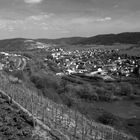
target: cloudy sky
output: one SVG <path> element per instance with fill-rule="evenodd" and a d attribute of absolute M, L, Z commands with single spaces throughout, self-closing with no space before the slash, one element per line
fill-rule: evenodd
<path fill-rule="evenodd" d="M 7 38 L 21 37 L 32 38 L 54 38 L 76 36 L 91 36 L 99 34 L 111 33 L 115 33 L 133 31 L 140 31 L 140 0 L 0 0 L 0 39 Z"/>

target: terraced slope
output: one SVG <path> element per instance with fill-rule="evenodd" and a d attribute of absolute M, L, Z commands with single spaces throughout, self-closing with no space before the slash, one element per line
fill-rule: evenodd
<path fill-rule="evenodd" d="M 127 135 L 124 133 L 117 131 L 110 127 L 105 126 L 101 124 L 95 122 L 94 120 L 92 121 L 87 120 L 85 117 L 76 111 L 69 110 L 69 109 L 62 105 L 59 105 L 47 99 L 45 99 L 36 95 L 32 92 L 27 89 L 25 89 L 24 85 L 15 85 L 11 83 L 4 81 L 5 76 L 0 78 L 4 80 L 0 82 L 0 86 L 1 90 L 5 91 L 7 95 L 11 96 L 11 100 L 12 99 L 18 103 L 21 108 L 24 108 L 30 112 L 31 112 L 32 116 L 35 116 L 36 119 L 42 121 L 44 124 L 48 126 L 50 134 L 54 133 L 57 139 L 73 140 L 77 139 L 81 140 L 119 140 L 136 140 L 134 137 Z"/>

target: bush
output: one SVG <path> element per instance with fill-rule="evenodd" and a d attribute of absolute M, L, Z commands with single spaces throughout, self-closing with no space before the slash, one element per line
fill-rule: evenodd
<path fill-rule="evenodd" d="M 49 75 L 40 76 L 38 75 L 32 75 L 30 79 L 35 85 L 38 89 L 42 89 L 49 88 L 57 89 L 59 85 L 59 78 L 55 77 L 57 76 Z"/>
<path fill-rule="evenodd" d="M 90 84 L 86 84 L 82 86 L 77 86 L 75 87 L 76 93 L 81 99 L 90 100 L 90 101 L 94 100 L 98 100 L 98 96 L 96 92 L 92 87 Z"/>
<path fill-rule="evenodd" d="M 101 87 L 97 87 L 96 90 L 98 96 L 100 100 L 104 101 L 108 101 L 112 99 L 113 94 L 114 93 L 110 91 L 105 89 L 106 88 Z"/>
<path fill-rule="evenodd" d="M 25 79 L 24 78 L 24 74 L 22 70 L 17 71 L 19 70 L 11 72 L 11 75 L 21 80 Z"/>
<path fill-rule="evenodd" d="M 113 115 L 109 113 L 105 113 L 99 117 L 98 120 L 99 122 L 105 125 L 109 125 L 113 126 L 118 122 L 117 118 Z"/>
<path fill-rule="evenodd" d="M 120 83 L 119 87 L 119 91 L 118 89 L 119 92 L 117 92 L 118 95 L 127 96 L 129 96 L 133 94 L 134 92 L 133 86 L 129 83 L 125 83 L 127 82 L 123 83 Z"/>
<path fill-rule="evenodd" d="M 60 87 L 59 88 L 60 81 L 59 77 L 56 76 L 52 74 L 44 75 L 35 74 L 31 76 L 30 79 L 34 84 L 38 90 L 39 89 L 42 93 L 43 95 L 53 100 L 53 101 L 60 102 L 61 100 L 59 94 L 57 92 Z"/>
<path fill-rule="evenodd" d="M 31 52 L 24 52 L 22 55 L 30 59 L 34 56 L 33 55 Z"/>
<path fill-rule="evenodd" d="M 31 76 L 30 80 L 33 82 L 38 89 L 43 89 L 45 87 L 43 79 L 42 80 L 39 76 L 35 75 L 32 75 L 34 76 Z"/>
<path fill-rule="evenodd" d="M 62 100 L 62 101 L 66 106 L 71 107 L 72 107 L 73 103 L 71 99 L 65 95 L 63 94 L 64 95 L 61 94 L 60 96 Z"/>

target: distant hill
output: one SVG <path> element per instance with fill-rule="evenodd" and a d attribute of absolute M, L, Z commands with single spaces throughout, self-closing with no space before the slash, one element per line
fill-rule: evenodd
<path fill-rule="evenodd" d="M 71 38 L 66 38 L 52 39 L 37 39 L 37 41 L 45 43 L 56 44 L 63 44 L 61 45 L 70 44 L 74 44 L 83 40 L 87 38 L 84 37 L 69 37 Z"/>
<path fill-rule="evenodd" d="M 88 45 L 86 44 L 90 45 L 92 44 L 105 45 L 111 45 L 116 43 L 125 44 L 138 44 L 136 43 L 140 42 L 140 32 L 135 32 L 131 33 L 127 33 L 113 34 L 109 34 L 99 35 L 83 39 L 78 42 L 74 43 L 77 44 L 81 44 Z"/>
<path fill-rule="evenodd" d="M 33 49 L 41 47 L 46 46 L 46 47 L 50 45 L 60 45 L 73 44 L 82 40 L 82 39 L 86 39 L 85 38 L 79 37 L 71 37 L 73 38 L 68 38 L 52 39 L 30 39 L 20 38 L 8 39 L 0 40 L 0 51 L 13 51 L 18 50 L 20 51 L 30 49 L 32 48 Z"/>
<path fill-rule="evenodd" d="M 23 42 L 27 39 L 20 38 L 16 38 L 14 39 L 10 39 L 0 40 L 0 51 L 9 51 L 20 50 L 24 50 L 26 46 L 27 45 Z"/>
<path fill-rule="evenodd" d="M 38 39 L 38 41 L 47 43 L 58 44 L 62 44 L 77 45 L 81 44 L 86 45 L 93 45 L 91 44 L 100 45 L 111 45 L 116 43 L 125 44 L 138 44 L 136 43 L 140 42 L 140 32 L 125 32 L 127 33 L 113 34 L 107 34 L 99 35 L 91 37 L 74 37 L 68 38 L 52 39 Z"/>
<path fill-rule="evenodd" d="M 0 40 L 0 51 L 5 51 L 24 50 L 32 48 L 37 48 L 38 46 L 43 47 L 45 44 L 47 48 L 47 45 L 82 45 L 110 45 L 118 43 L 119 44 L 140 44 L 140 32 L 126 32 L 128 33 L 113 34 L 109 34 L 99 35 L 91 37 L 72 37 L 68 38 L 52 39 L 30 39 L 20 38 L 10 39 Z"/>
<path fill-rule="evenodd" d="M 48 44 L 40 42 L 36 40 L 30 39 L 20 38 L 16 38 L 14 39 L 10 39 L 0 40 L 0 51 L 19 51 L 28 50 L 40 48 L 47 48 L 48 46 Z"/>

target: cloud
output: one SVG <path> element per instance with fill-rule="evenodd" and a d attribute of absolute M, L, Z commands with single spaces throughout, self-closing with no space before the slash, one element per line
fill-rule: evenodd
<path fill-rule="evenodd" d="M 95 22 L 104 22 L 112 20 L 112 18 L 110 17 L 100 18 L 86 17 L 82 17 L 78 18 L 75 18 L 71 20 L 71 23 L 74 24 L 78 24 L 83 25 Z"/>
<path fill-rule="evenodd" d="M 112 7 L 117 8 L 120 6 L 117 4 Z"/>
<path fill-rule="evenodd" d="M 25 19 L 27 20 L 31 20 L 40 21 L 45 20 L 55 15 L 52 13 L 48 14 L 35 15 L 31 16 Z"/>
<path fill-rule="evenodd" d="M 23 32 L 36 31 L 41 32 L 39 31 L 46 32 L 44 31 L 52 32 L 56 32 L 62 34 L 70 34 L 71 31 L 79 30 L 90 27 L 92 30 L 93 26 L 100 26 L 99 23 L 103 23 L 109 21 L 111 20 L 111 17 L 77 17 L 73 18 L 59 17 L 52 13 L 42 13 L 38 15 L 34 15 L 26 17 L 23 19 L 15 19 L 13 20 L 1 18 L 0 21 L 0 29 L 1 31 L 12 32 L 19 32 L 17 31 Z M 111 21 L 110 24 L 112 23 Z"/>
<path fill-rule="evenodd" d="M 110 17 L 107 17 L 103 18 L 99 18 L 95 20 L 98 22 L 103 22 L 112 20 L 112 18 Z"/>
<path fill-rule="evenodd" d="M 71 23 L 74 24 L 86 24 L 94 21 L 96 19 L 91 18 L 81 17 L 79 18 L 75 18 L 71 20 Z"/>
<path fill-rule="evenodd" d="M 13 31 L 16 29 L 16 25 L 22 24 L 24 22 L 21 20 L 12 20 L 4 19 L 0 19 L 0 30 L 12 32 Z"/>
<path fill-rule="evenodd" d="M 26 4 L 27 3 L 32 4 L 36 4 L 42 2 L 44 0 L 24 0 Z"/>
<path fill-rule="evenodd" d="M 10 31 L 11 32 L 17 30 L 28 30 L 39 29 L 43 29 L 48 30 L 53 28 L 53 27 L 49 21 L 48 19 L 52 17 L 53 16 L 55 15 L 52 13 L 48 14 L 33 15 L 28 17 L 27 17 L 23 19 L 12 20 L 1 18 L 0 19 L 0 30 L 6 31 Z"/>

